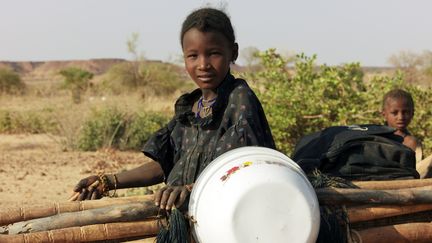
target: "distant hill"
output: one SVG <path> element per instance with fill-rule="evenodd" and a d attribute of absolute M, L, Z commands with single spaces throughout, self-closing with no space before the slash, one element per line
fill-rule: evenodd
<path fill-rule="evenodd" d="M 96 76 L 102 75 L 108 71 L 111 66 L 128 61 L 124 59 L 117 59 L 113 58 L 111 59 L 101 59 L 79 60 L 50 61 L 24 61 L 20 62 L 4 61 L 0 61 L 0 68 L 9 68 L 18 73 L 22 77 L 24 81 L 28 82 L 47 81 L 51 80 L 58 76 L 59 71 L 65 68 L 71 67 L 75 67 L 83 69 L 88 71 L 92 73 Z M 146 61 L 149 62 L 161 62 L 159 61 Z"/>
<path fill-rule="evenodd" d="M 26 81 L 36 81 L 49 79 L 57 75 L 60 70 L 69 67 L 77 67 L 88 71 L 94 73 L 92 74 L 99 75 L 105 73 L 112 65 L 123 62 L 125 62 L 128 60 L 120 59 L 91 59 L 89 60 L 79 60 L 57 61 L 28 61 L 20 62 L 0 61 L 0 67 L 6 67 L 10 68 L 19 74 Z"/>
<path fill-rule="evenodd" d="M 5 67 L 10 68 L 16 72 L 22 77 L 24 81 L 28 82 L 47 81 L 52 80 L 58 77 L 58 72 L 62 69 L 69 67 L 77 67 L 88 71 L 97 76 L 104 74 L 113 65 L 124 62 L 128 62 L 129 60 L 113 58 L 107 59 L 97 59 L 81 60 L 47 61 L 24 61 L 20 62 L 0 61 L 0 68 Z M 366 74 L 387 73 L 392 73 L 395 69 L 391 67 L 362 67 Z M 241 72 L 247 70 L 246 68 L 236 64 L 232 64 L 231 68 L 234 71 Z M 162 62 L 158 61 L 151 60 L 147 62 Z"/>

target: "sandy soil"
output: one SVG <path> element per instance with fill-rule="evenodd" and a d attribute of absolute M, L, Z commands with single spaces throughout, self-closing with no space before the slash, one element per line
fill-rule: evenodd
<path fill-rule="evenodd" d="M 51 137 L 47 135 L 0 135 L 0 207 L 19 206 L 29 205 L 55 201 L 57 202 L 66 201 L 70 195 L 73 187 L 80 179 L 100 171 L 111 172 L 115 172 L 124 169 L 129 169 L 139 165 L 147 160 L 145 156 L 138 152 L 122 152 L 110 150 L 91 152 L 63 152 L 60 145 Z"/>

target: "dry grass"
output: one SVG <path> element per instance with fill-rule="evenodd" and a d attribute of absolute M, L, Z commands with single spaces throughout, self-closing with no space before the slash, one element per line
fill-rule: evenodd
<path fill-rule="evenodd" d="M 104 171 L 108 173 L 117 172 L 123 169 L 131 169 L 149 160 L 139 152 L 123 152 L 111 150 L 103 150 L 95 152 L 62 152 L 61 147 L 53 141 L 51 137 L 46 135 L 22 135 L 0 135 L 0 179 L 0 207 L 28 205 L 45 203 L 57 201 L 57 202 L 66 201 L 70 195 L 75 184 L 81 179 L 94 174 L 100 171 Z M 119 194 L 127 195 L 127 190 L 120 190 Z"/>
<path fill-rule="evenodd" d="M 168 97 L 154 97 L 154 96 L 142 98 L 139 93 L 133 93 L 117 95 L 100 95 L 96 96 L 86 95 L 83 96 L 83 102 L 80 104 L 74 104 L 71 99 L 70 95 L 66 92 L 61 92 L 54 96 L 42 96 L 31 94 L 20 96 L 12 96 L 8 95 L 0 96 L 1 109 L 4 110 L 20 112 L 27 111 L 34 111 L 50 109 L 55 112 L 64 113 L 61 111 L 66 111 L 69 113 L 74 113 L 82 115 L 87 113 L 89 110 L 115 106 L 126 110 L 127 111 L 157 111 L 172 112 L 174 102 L 178 94 L 175 94 Z"/>

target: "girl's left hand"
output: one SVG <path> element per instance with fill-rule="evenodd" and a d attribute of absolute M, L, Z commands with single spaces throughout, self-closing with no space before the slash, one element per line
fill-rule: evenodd
<path fill-rule="evenodd" d="M 160 207 L 162 209 L 169 210 L 174 207 L 179 208 L 183 205 L 190 194 L 193 184 L 189 185 L 181 186 L 166 186 L 156 192 L 154 199 L 155 201 L 155 205 Z"/>

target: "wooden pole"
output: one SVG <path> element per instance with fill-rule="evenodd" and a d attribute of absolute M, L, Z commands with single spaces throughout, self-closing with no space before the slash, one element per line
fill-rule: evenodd
<path fill-rule="evenodd" d="M 59 203 L 57 202 L 45 204 L 31 206 L 21 207 L 12 207 L 0 209 L 0 226 L 22 221 L 50 216 L 66 212 L 72 212 L 81 211 L 89 209 L 99 208 L 108 206 L 113 205 L 117 205 L 129 203 L 134 202 L 140 202 L 153 201 L 153 195 L 145 195 L 143 196 L 126 197 L 114 198 L 106 198 L 99 200 L 80 201 L 68 202 L 63 202 Z"/>
<path fill-rule="evenodd" d="M 375 205 L 379 204 L 394 205 L 428 204 L 432 203 L 432 186 L 427 186 L 423 187 L 395 190 L 376 190 L 356 189 L 334 188 L 321 188 L 315 190 L 320 204 L 333 205 L 333 204 L 344 205 L 348 205 L 371 204 Z"/>
<path fill-rule="evenodd" d="M 353 181 L 352 183 L 361 188 L 362 189 L 386 190 L 397 189 L 413 188 L 417 187 L 432 186 L 432 178 L 427 178 L 429 179 L 418 179 L 398 180 L 376 181 Z"/>
<path fill-rule="evenodd" d="M 0 243 L 29 243 L 34 242 L 43 243 L 66 242 L 89 242 L 106 240 L 123 239 L 131 238 L 135 237 L 148 238 L 155 236 L 159 230 L 159 224 L 158 220 L 149 220 L 145 221 L 113 223 L 91 225 L 79 227 L 75 227 L 32 233 L 13 235 L 0 235 Z"/>
<path fill-rule="evenodd" d="M 361 238 L 356 242 L 375 243 L 384 243 L 382 242 L 401 243 L 413 242 L 420 243 L 428 243 L 432 242 L 432 223 L 406 223 L 408 224 L 403 224 L 388 226 L 371 228 L 359 231 L 354 231 L 353 238 Z"/>
<path fill-rule="evenodd" d="M 12 234 L 17 234 L 37 232 L 72 227 L 116 222 L 122 222 L 142 220 L 157 216 L 159 208 L 155 206 L 153 202 L 146 202 L 142 203 L 135 203 L 119 205 L 115 205 L 102 208 L 91 209 L 83 211 L 64 213 L 48 217 L 19 222 L 8 226 L 3 226 L 5 233 Z"/>
<path fill-rule="evenodd" d="M 350 223 L 354 223 L 385 218 L 395 216 L 404 215 L 431 210 L 432 210 L 432 204 L 422 204 L 418 205 L 398 206 L 391 205 L 375 206 L 376 207 L 364 206 L 351 207 L 347 208 L 347 213 Z"/>

